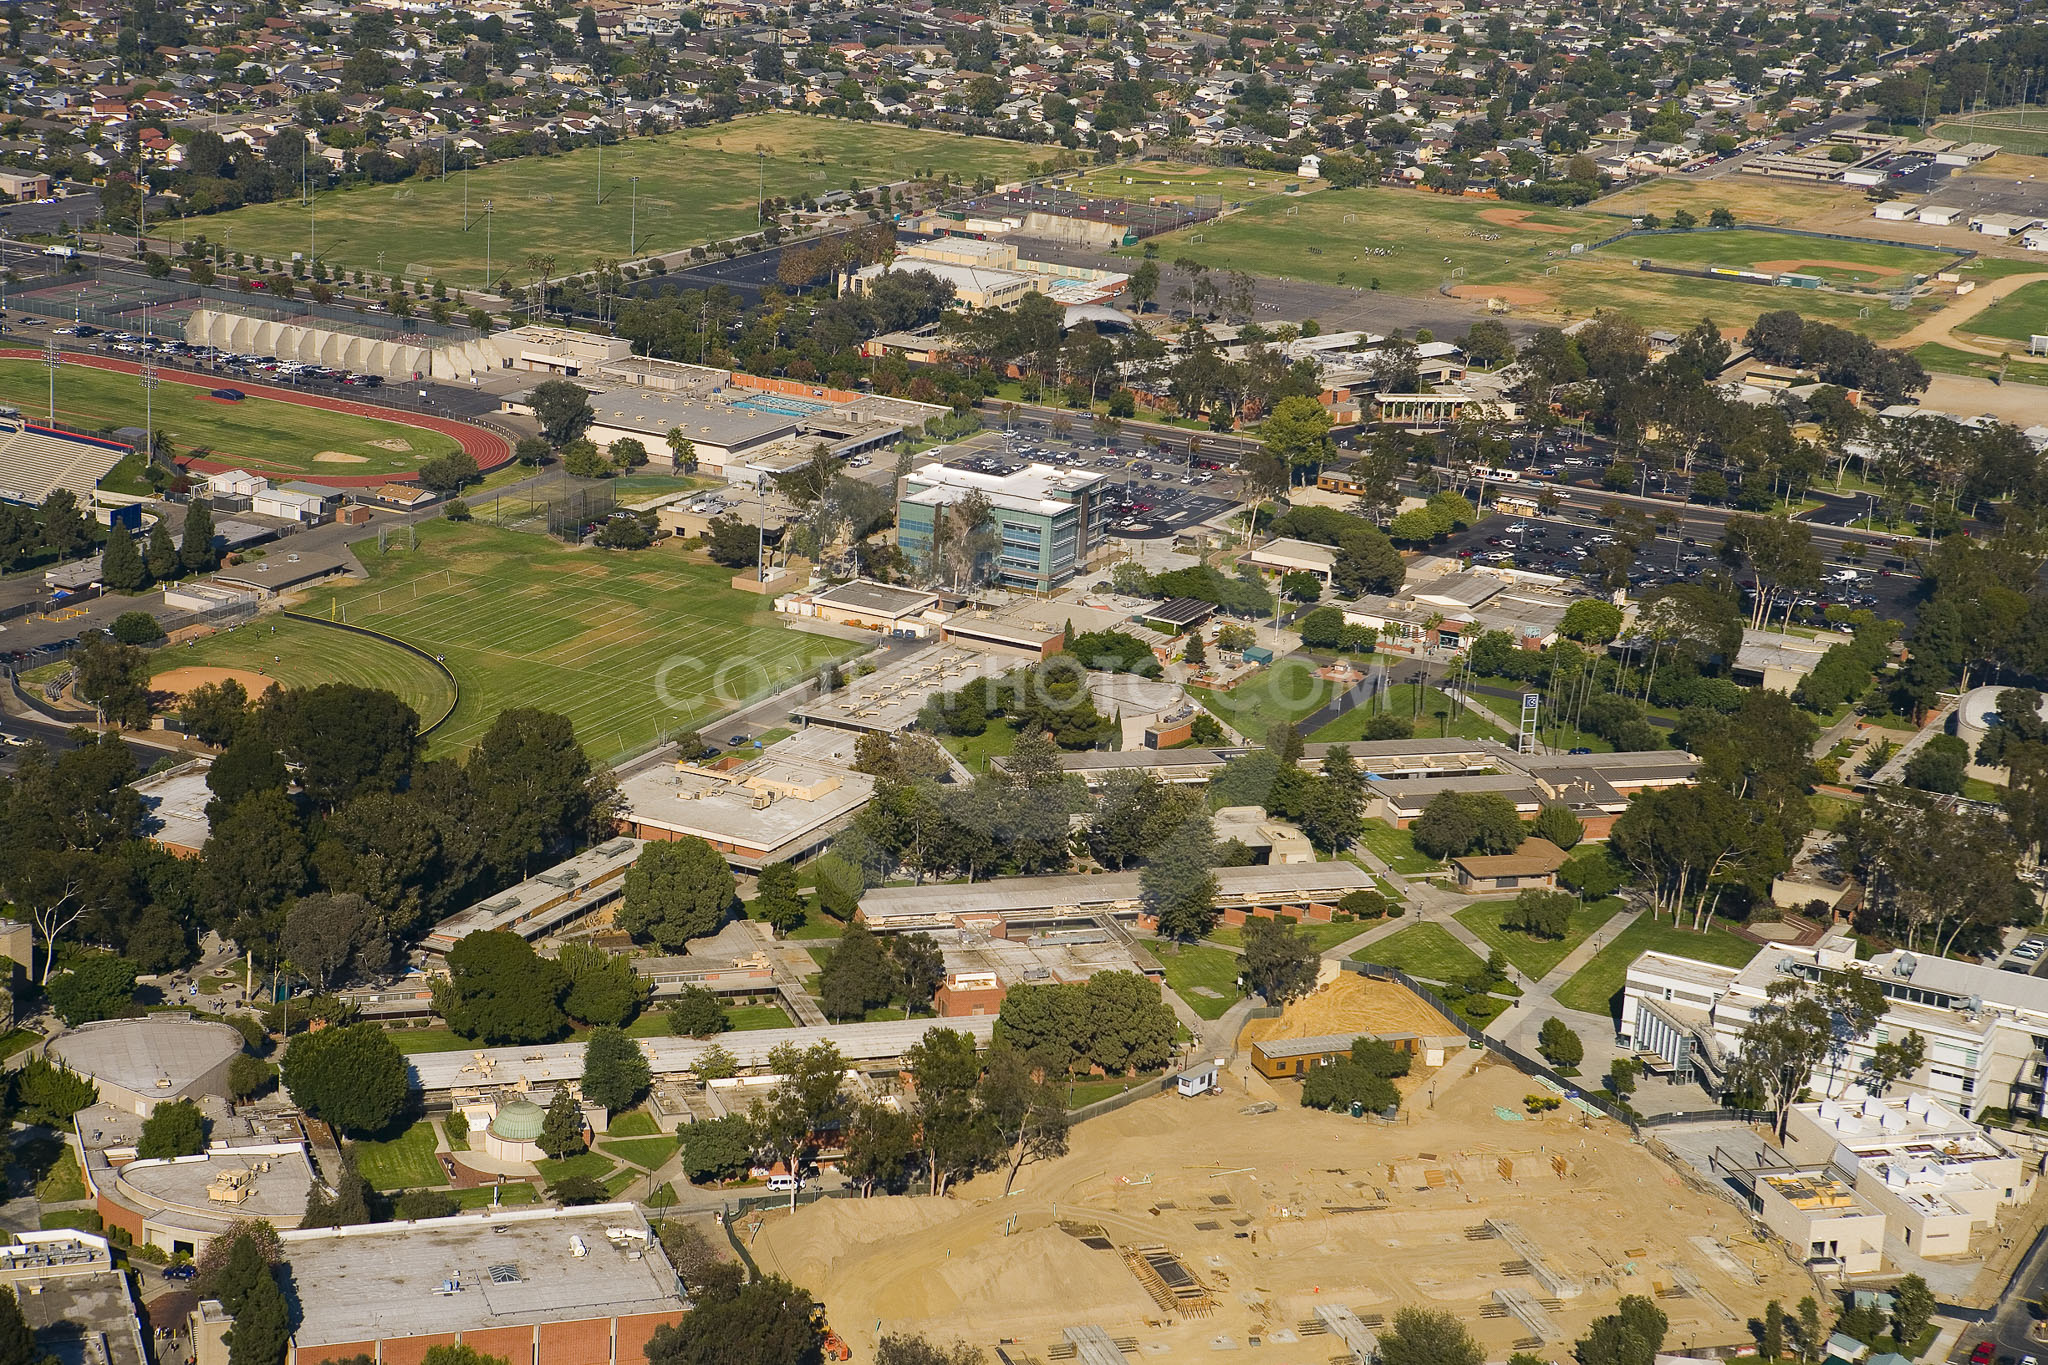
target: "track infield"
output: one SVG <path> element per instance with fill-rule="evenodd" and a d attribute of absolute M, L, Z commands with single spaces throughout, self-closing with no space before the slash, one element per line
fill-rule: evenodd
<path fill-rule="evenodd" d="M 268 684 L 304 688 L 334 681 L 388 690 L 414 708 L 424 726 L 445 713 L 455 697 L 448 681 L 431 663 L 392 644 L 352 632 L 272 614 L 185 644 L 166 646 L 151 654 L 152 690 L 181 694 L 199 685 L 235 675 L 253 699 Z"/>

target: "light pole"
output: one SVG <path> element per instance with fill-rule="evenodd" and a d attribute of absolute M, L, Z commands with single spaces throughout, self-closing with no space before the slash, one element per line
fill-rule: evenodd
<path fill-rule="evenodd" d="M 53 428 L 55 424 L 55 403 L 54 399 L 56 375 L 63 362 L 61 350 L 53 338 L 46 342 L 43 355 L 43 362 L 49 370 L 49 423 Z"/>
<path fill-rule="evenodd" d="M 629 222 L 629 256 L 637 253 L 637 187 L 640 177 L 632 175 L 629 179 L 632 188 L 631 207 Z M 0 271 L 0 278 L 4 278 L 4 271 Z"/>
<path fill-rule="evenodd" d="M 596 202 L 600 207 L 602 203 L 602 154 L 604 146 L 602 125 L 600 123 L 598 133 L 598 148 L 596 186 Z"/>
<path fill-rule="evenodd" d="M 159 381 L 157 367 L 152 361 L 144 360 L 139 367 L 139 381 L 145 393 L 146 403 L 145 444 L 145 464 L 153 463 L 154 453 L 153 393 Z"/>
<path fill-rule="evenodd" d="M 491 289 L 493 281 L 491 246 L 491 222 L 493 210 L 493 201 L 487 199 L 484 208 L 484 213 L 486 225 L 487 263 L 485 289 Z"/>
<path fill-rule="evenodd" d="M 464 231 L 468 231 L 470 226 L 469 207 L 469 176 L 470 160 L 469 155 L 466 151 L 463 156 L 464 170 Z"/>

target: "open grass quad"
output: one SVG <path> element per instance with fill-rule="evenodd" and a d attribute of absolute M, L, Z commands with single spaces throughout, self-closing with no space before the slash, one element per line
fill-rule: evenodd
<path fill-rule="evenodd" d="M 418 550 L 360 548 L 371 582 L 316 591 L 303 609 L 310 615 L 329 615 L 395 636 L 443 659 L 460 686 L 460 701 L 449 722 L 430 739 L 430 752 L 459 752 L 471 747 L 504 708 L 535 707 L 568 715 L 593 760 L 608 762 L 644 747 L 664 733 L 705 722 L 742 701 L 768 694 L 855 652 L 849 643 L 781 626 L 768 599 L 732 590 L 729 572 L 692 559 L 673 540 L 637 553 L 569 548 L 541 535 L 476 525 L 433 522 L 421 525 Z"/>
<path fill-rule="evenodd" d="M 599 148 L 510 160 L 464 171 L 452 158 L 447 179 L 439 179 L 439 157 L 428 147 L 433 172 L 399 185 L 363 186 L 316 195 L 318 256 L 331 267 L 380 272 L 425 274 L 466 289 L 486 284 L 487 249 L 496 273 L 522 277 L 529 254 L 550 254 L 556 274 L 589 267 L 601 258 L 623 259 L 674 250 L 757 230 L 757 191 L 791 199 L 947 171 L 966 177 L 1016 178 L 1042 153 L 1028 144 L 777 112 L 706 127 L 632 139 L 602 148 L 602 196 L 599 200 Z M 205 220 L 210 240 L 231 240 L 235 250 L 272 256 L 309 249 L 309 212 L 293 201 L 247 207 Z M 486 242 L 485 203 L 493 205 Z M 638 177 L 637 210 L 631 177 Z"/>
<path fill-rule="evenodd" d="M 204 446 L 214 459 L 232 463 L 240 459 L 275 471 L 357 475 L 413 471 L 424 461 L 456 449 L 456 441 L 442 434 L 407 425 L 251 396 L 239 402 L 213 399 L 208 390 L 164 374 L 147 411 L 156 428 L 167 433 L 181 456 Z M 145 425 L 146 409 L 143 391 L 135 374 L 66 363 L 55 376 L 57 421 L 84 430 Z M 0 402 L 17 407 L 33 420 L 49 416 L 49 372 L 40 360 L 0 360 Z"/>
<path fill-rule="evenodd" d="M 455 694 L 446 677 L 424 659 L 385 641 L 320 624 L 273 615 L 184 644 L 167 646 L 149 656 L 152 677 L 177 669 L 201 667 L 257 671 L 287 687 L 309 687 L 331 681 L 387 690 L 414 708 L 424 726 L 446 712 Z"/>
<path fill-rule="evenodd" d="M 2031 336 L 2048 333 L 2048 280 L 2022 286 L 1960 326 L 1958 331 L 1998 342 L 2016 343 L 2023 351 Z"/>
<path fill-rule="evenodd" d="M 1170 263 L 1188 257 L 1212 270 L 1275 274 L 1367 293 L 1374 289 L 1414 296 L 1450 291 L 1474 302 L 1496 301 L 1516 314 L 1564 322 L 1610 307 L 1657 326 L 1681 328 L 1708 316 L 1727 329 L 1742 330 L 1761 312 L 1793 307 L 1808 317 L 1849 326 L 1881 340 L 1905 330 L 1930 304 L 1896 312 L 1867 297 L 1643 272 L 1635 266 L 1638 244 L 1674 239 L 1633 238 L 1598 251 L 1570 254 L 1573 244 L 1589 245 L 1628 227 L 1604 201 L 1598 209 L 1567 210 L 1384 187 L 1265 196 L 1216 221 L 1150 239 L 1163 268 L 1162 302 L 1168 303 L 1181 278 Z M 1833 244 L 1789 239 L 1767 259 L 1823 259 L 1837 259 Z M 1945 256 L 1917 252 L 1930 268 Z M 1127 259 L 1143 248 L 1126 248 Z"/>

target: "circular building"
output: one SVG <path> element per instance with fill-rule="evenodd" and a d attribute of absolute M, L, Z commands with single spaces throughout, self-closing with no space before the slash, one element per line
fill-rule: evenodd
<path fill-rule="evenodd" d="M 538 1144 L 546 1116 L 542 1108 L 529 1100 L 514 1099 L 501 1107 L 484 1131 L 482 1147 L 485 1155 L 498 1159 L 517 1162 L 538 1162 L 543 1156 Z"/>
<path fill-rule="evenodd" d="M 2009 689 L 2004 686 L 1984 686 L 1970 690 L 1959 702 L 1955 715 L 1955 734 L 1970 746 L 1971 754 L 1975 755 L 1979 745 L 1992 729 L 1999 727 L 1998 706 L 2000 696 Z M 2044 696 L 2038 711 L 2044 721 L 2048 721 L 2048 694 Z"/>
<path fill-rule="evenodd" d="M 230 1025 L 163 1012 L 138 1018 L 91 1022 L 53 1038 L 46 1047 L 49 1058 L 95 1081 L 102 1102 L 147 1117 L 159 1103 L 207 1095 L 226 1096 L 229 1064 L 243 1050 L 243 1035 Z"/>

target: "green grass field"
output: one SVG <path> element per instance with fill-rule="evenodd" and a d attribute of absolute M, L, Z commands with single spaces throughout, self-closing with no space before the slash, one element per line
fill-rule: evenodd
<path fill-rule="evenodd" d="M 300 687 L 329 682 L 343 682 L 390 691 L 415 709 L 424 725 L 445 713 L 455 694 L 446 677 L 425 660 L 383 641 L 312 623 L 277 617 L 268 617 L 183 645 L 167 646 L 150 654 L 151 676 L 186 667 L 255 668 L 285 686 Z"/>
<path fill-rule="evenodd" d="M 1164 969 L 1168 988 L 1177 993 L 1197 1015 L 1205 1019 L 1220 1018 L 1241 996 L 1236 984 L 1240 963 L 1236 955 L 1223 949 L 1202 945 L 1187 945 L 1176 949 L 1162 945 L 1157 955 Z M 1205 995 L 1198 988 L 1212 992 Z"/>
<path fill-rule="evenodd" d="M 674 1153 L 679 1140 L 670 1134 L 648 1137 L 621 1139 L 601 1139 L 597 1145 L 601 1150 L 633 1165 L 650 1171 L 656 1169 Z"/>
<path fill-rule="evenodd" d="M 480 1044 L 460 1037 L 445 1028 L 423 1029 L 399 1029 L 387 1030 L 387 1035 L 402 1055 L 412 1055 L 479 1049 Z"/>
<path fill-rule="evenodd" d="M 1205 688 L 1189 688 L 1189 696 L 1223 722 L 1254 743 L 1262 742 L 1268 730 L 1275 724 L 1296 722 L 1320 709 L 1334 694 L 1335 684 L 1315 676 L 1313 666 L 1299 659 L 1286 658 L 1244 680 L 1228 693 Z"/>
<path fill-rule="evenodd" d="M 729 1006 L 724 1013 L 732 1031 L 742 1031 L 789 1028 L 794 1025 L 787 1014 L 780 1005 Z"/>
<path fill-rule="evenodd" d="M 1061 178 L 1060 186 L 1086 195 L 1122 198 L 1142 203 L 1156 200 L 1178 201 L 1197 194 L 1220 196 L 1227 202 L 1242 202 L 1310 185 L 1291 173 L 1262 172 L 1239 167 L 1223 168 L 1168 162 L 1151 161 L 1089 168 Z"/>
<path fill-rule="evenodd" d="M 584 1176 L 601 1180 L 610 1176 L 617 1164 L 614 1159 L 600 1152 L 586 1150 L 561 1159 L 543 1159 L 535 1163 L 537 1172 L 547 1184 L 552 1185 L 573 1176 Z"/>
<path fill-rule="evenodd" d="M 353 1145 L 358 1169 L 374 1188 L 382 1191 L 439 1186 L 447 1183 L 446 1172 L 436 1155 L 436 1136 L 433 1124 L 423 1118 L 392 1138 L 384 1141 L 359 1141 Z"/>
<path fill-rule="evenodd" d="M 2048 331 L 2048 280 L 2022 286 L 1980 313 L 1961 329 L 1978 336 L 2016 343 L 2023 353 L 2030 336 Z"/>
<path fill-rule="evenodd" d="M 325 615 L 333 603 L 346 621 L 386 632 L 444 658 L 460 684 L 461 700 L 449 723 L 430 740 L 434 752 L 465 751 L 506 707 L 531 706 L 568 714 L 591 757 L 606 762 L 653 741 L 658 734 L 709 720 L 735 703 L 770 692 L 852 651 L 847 643 L 780 627 L 769 600 L 731 590 L 728 571 L 692 562 L 671 545 L 632 554 L 570 549 L 542 536 L 470 524 L 430 522 L 420 526 L 420 550 L 363 554 L 370 583 L 322 590 L 307 604 L 308 615 Z"/>
<path fill-rule="evenodd" d="M 1297 931 L 1306 935 L 1314 942 L 1318 954 L 1343 943 L 1373 928 L 1378 921 L 1354 921 L 1318 923 L 1299 923 L 1294 926 Z M 1242 948 L 1244 935 L 1242 926 L 1218 924 L 1205 937 L 1214 942 L 1234 948 Z"/>
<path fill-rule="evenodd" d="M 793 199 L 902 179 L 927 171 L 1013 179 L 1042 154 L 1027 144 L 776 112 L 700 129 L 630 140 L 602 148 L 603 202 L 598 201 L 599 149 L 589 148 L 547 157 L 527 157 L 464 171 L 452 162 L 447 180 L 420 177 L 401 185 L 361 186 L 316 197 L 318 257 L 331 268 L 373 271 L 395 276 L 408 271 L 444 279 L 451 287 L 480 288 L 486 284 L 486 251 L 495 272 L 522 282 L 532 277 L 524 262 L 534 253 L 553 255 L 555 272 L 585 268 L 601 257 L 625 260 L 756 231 L 758 192 Z M 245 207 L 204 221 L 208 238 L 271 257 L 310 249 L 308 210 L 292 201 Z M 485 204 L 492 205 L 486 242 Z"/>
<path fill-rule="evenodd" d="M 414 470 L 425 460 L 457 448 L 449 436 L 397 423 L 253 397 L 237 403 L 214 400 L 202 389 L 164 377 L 146 417 L 169 435 L 180 454 L 205 446 L 218 459 L 286 473 L 355 475 Z M 145 396 L 135 375 L 70 364 L 57 374 L 56 411 L 59 421 L 84 430 L 145 425 Z M 0 400 L 35 418 L 48 416 L 49 373 L 40 361 L 0 360 Z M 315 459 L 322 452 L 349 456 L 345 461 Z"/>
<path fill-rule="evenodd" d="M 497 1190 L 498 1206 L 530 1205 L 539 1202 L 539 1193 L 531 1183 L 525 1181 L 509 1180 Z M 466 1211 L 491 1207 L 493 1200 L 493 1186 L 486 1185 L 450 1191 L 462 1209 Z"/>
<path fill-rule="evenodd" d="M 1564 938 L 1551 941 L 1501 927 L 1501 921 L 1509 903 L 1503 900 L 1479 901 L 1455 913 L 1459 922 L 1490 946 L 1499 950 L 1517 969 L 1532 980 L 1540 980 L 1623 907 L 1619 898 L 1608 898 L 1579 908 L 1572 913 Z"/>
<path fill-rule="evenodd" d="M 1743 966 L 1762 949 L 1759 944 L 1737 936 L 1717 923 L 1702 933 L 1674 926 L 1667 920 L 1654 920 L 1646 914 L 1613 937 L 1605 948 L 1554 992 L 1558 1004 L 1592 1013 L 1614 1013 L 1628 966 L 1645 951 L 1662 951 L 1731 966 Z"/>
<path fill-rule="evenodd" d="M 1983 378 L 2001 378 L 2004 383 L 2048 384 L 2048 363 L 2028 359 L 2024 353 L 2024 342 L 2016 344 L 2009 364 L 1994 356 L 1981 355 L 1935 342 L 1928 342 L 1914 349 L 1913 356 L 1929 371 Z"/>
<path fill-rule="evenodd" d="M 1644 258 L 1671 265 L 1717 266 L 1778 272 L 1797 271 L 1819 275 L 1835 283 L 1871 285 L 1916 273 L 1931 274 L 1953 263 L 1954 257 L 1905 245 L 1888 245 L 1840 240 L 1823 240 L 1736 229 L 1724 231 L 1697 231 L 1681 234 L 1636 236 L 1602 249 L 1603 254 L 1620 254 L 1631 259 Z"/>
<path fill-rule="evenodd" d="M 1625 215 L 1661 201 L 1608 201 L 1574 211 L 1377 187 L 1258 197 L 1225 218 L 1147 240 L 1157 248 L 1164 276 L 1159 302 L 1168 307 L 1183 278 L 1167 264 L 1186 256 L 1215 271 L 1236 270 L 1287 276 L 1337 286 L 1424 296 L 1451 282 L 1467 297 L 1503 299 L 1517 313 L 1567 319 L 1585 316 L 1596 307 L 1616 309 L 1661 326 L 1683 326 L 1708 315 L 1727 327 L 1746 326 L 1758 313 L 1790 305 L 1776 286 L 1715 283 L 1639 271 L 1634 264 L 1640 242 L 1675 239 L 1636 239 L 1573 258 L 1571 245 L 1591 243 L 1627 227 Z M 1858 318 L 1868 299 L 1802 290 L 1797 307 L 1807 317 L 1840 323 L 1881 339 L 1907 329 L 1926 308 L 1894 312 L 1881 306 Z M 1832 251 L 1837 244 L 1786 240 L 1788 245 L 1757 259 L 1849 259 Z M 1719 196 L 1747 221 L 1750 187 L 1738 186 Z M 1694 204 L 1702 220 L 1709 200 Z M 1725 239 L 1742 234 L 1700 234 Z"/>
<path fill-rule="evenodd" d="M 1969 118 L 1935 123 L 1931 135 L 1964 143 L 1979 142 L 1992 143 L 2010 152 L 2026 155 L 2048 155 L 2048 112 L 2037 106 L 2015 107 L 1974 112 Z"/>
<path fill-rule="evenodd" d="M 1355 955 L 1355 960 L 1367 961 L 1397 968 L 1418 979 L 1440 982 L 1461 982 L 1470 978 L 1485 965 L 1482 960 L 1444 928 L 1434 923 L 1417 923 L 1372 943 Z"/>
<path fill-rule="evenodd" d="M 44 1203 L 61 1203 L 85 1198 L 87 1193 L 82 1174 L 74 1151 L 68 1145 L 35 1188 L 36 1197 Z"/>
<path fill-rule="evenodd" d="M 1427 874 L 1440 868 L 1442 864 L 1415 848 L 1411 830 L 1392 828 L 1382 821 L 1367 820 L 1358 841 L 1396 872 L 1417 875 Z"/>
<path fill-rule="evenodd" d="M 1455 704 L 1438 688 L 1422 687 L 1421 714 L 1415 715 L 1418 689 L 1415 684 L 1398 684 L 1388 689 L 1385 710 L 1395 715 L 1413 718 L 1416 735 L 1441 738 L 1446 735 L 1469 739 L 1509 740 L 1507 733 L 1484 716 L 1470 709 L 1438 719 L 1436 711 L 1456 712 Z M 1361 706 L 1320 728 L 1307 738 L 1316 742 L 1343 742 L 1360 740 L 1371 715 L 1368 708 Z"/>

